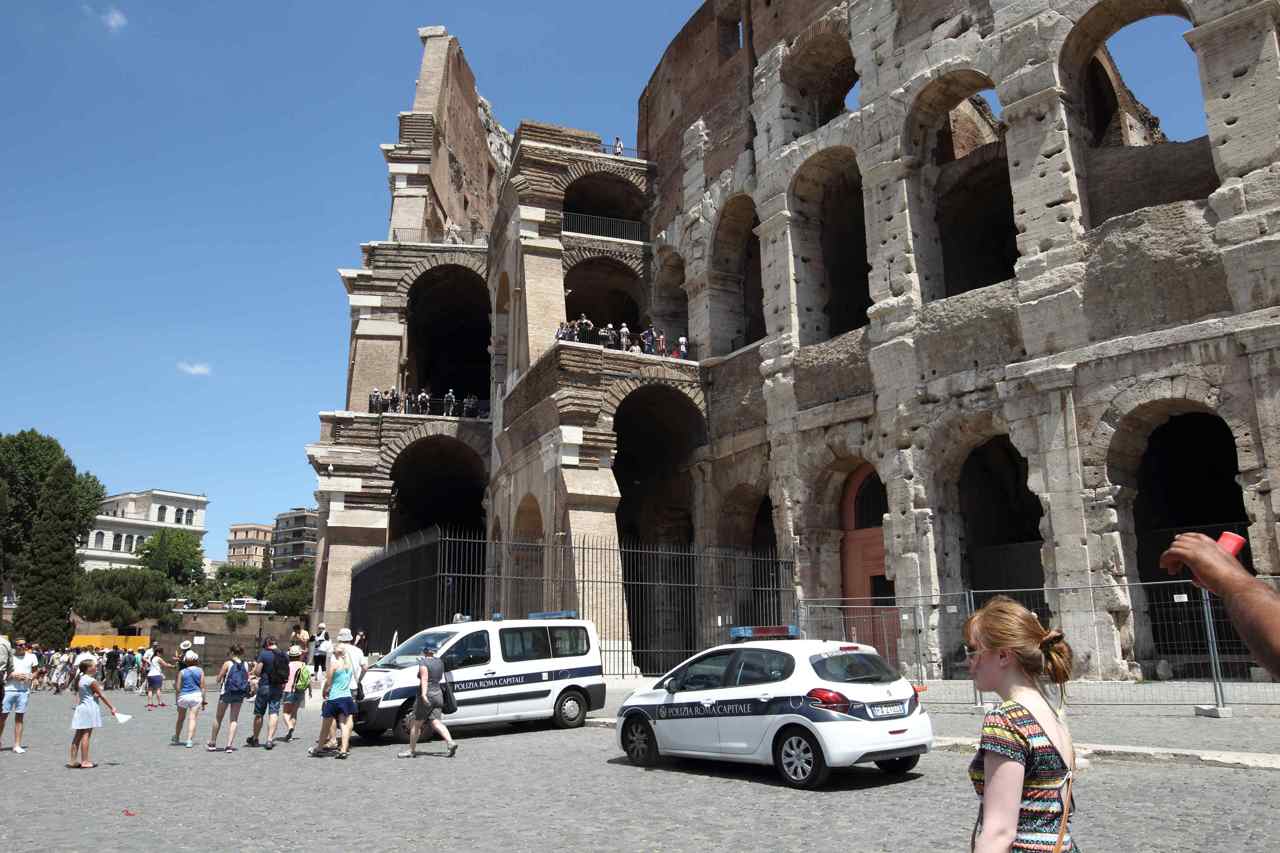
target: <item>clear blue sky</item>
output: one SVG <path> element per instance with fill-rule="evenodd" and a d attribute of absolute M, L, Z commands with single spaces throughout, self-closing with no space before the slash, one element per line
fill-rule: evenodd
<path fill-rule="evenodd" d="M 0 83 L 6 114 L 0 146 L 0 318 L 5 363 L 0 374 L 0 433 L 31 427 L 58 437 L 81 469 L 92 470 L 112 492 L 153 487 L 207 493 L 211 500 L 206 553 L 222 558 L 227 525 L 235 521 L 266 520 L 294 505 L 312 505 L 315 482 L 302 448 L 318 436 L 317 412 L 342 406 L 350 315 L 335 268 L 359 265 L 358 243 L 385 236 L 388 201 L 385 167 L 377 146 L 394 138 L 396 113 L 409 108 L 421 54 L 416 27 L 442 23 L 460 38 L 480 86 L 509 130 L 528 117 L 586 128 L 633 142 L 637 99 L 664 47 L 699 3 L 671 0 L 630 7 L 623 38 L 613 25 L 614 5 L 596 2 L 434 4 L 385 1 L 371 4 L 285 0 L 199 4 L 121 0 L 114 2 L 5 3 L 0 31 Z M 1161 116 L 1174 139 L 1204 133 L 1194 58 L 1180 41 L 1183 22 L 1153 22 L 1113 44 L 1131 87 Z"/>

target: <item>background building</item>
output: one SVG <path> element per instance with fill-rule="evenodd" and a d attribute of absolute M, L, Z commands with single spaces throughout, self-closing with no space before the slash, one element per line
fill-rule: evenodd
<path fill-rule="evenodd" d="M 148 490 L 111 495 L 104 499 L 85 542 L 77 551 L 85 571 L 116 567 L 130 567 L 139 565 L 138 552 L 146 538 L 163 529 L 189 531 L 202 540 L 206 532 L 205 518 L 208 499 L 202 495 L 159 490 Z"/>
<path fill-rule="evenodd" d="M 238 523 L 230 526 L 227 542 L 227 553 L 226 564 L 231 565 L 243 565 L 261 567 L 267 565 L 271 557 L 272 535 L 274 527 L 270 524 L 250 523 Z"/>
<path fill-rule="evenodd" d="M 274 574 L 283 573 L 297 568 L 307 561 L 314 562 L 316 554 L 318 523 L 318 510 L 314 508 L 298 507 L 277 515 L 274 529 L 271 534 L 271 566 Z"/>

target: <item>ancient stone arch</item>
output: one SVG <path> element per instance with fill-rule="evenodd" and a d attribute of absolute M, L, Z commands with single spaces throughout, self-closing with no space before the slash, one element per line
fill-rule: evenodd
<path fill-rule="evenodd" d="M 379 476 L 389 478 L 396 459 L 407 449 L 421 440 L 441 437 L 454 440 L 466 446 L 480 458 L 487 472 L 489 468 L 489 445 L 487 428 L 458 422 L 431 421 L 421 424 L 394 437 L 382 446 L 377 471 Z"/>
<path fill-rule="evenodd" d="M 907 113 L 902 133 L 902 146 L 904 155 L 917 158 L 926 158 L 929 152 L 925 150 L 930 130 L 961 102 L 977 92 L 995 88 L 997 83 L 989 69 L 976 65 L 955 65 L 917 76 L 905 86 L 903 92 L 904 100 L 912 105 Z"/>
<path fill-rule="evenodd" d="M 606 386 L 602 394 L 601 405 L 602 419 L 606 419 L 611 424 L 619 406 L 632 393 L 641 388 L 656 385 L 665 386 L 684 395 L 695 407 L 705 421 L 707 417 L 707 409 L 705 397 L 699 381 L 687 378 L 683 375 L 673 375 L 672 371 L 659 367 L 645 367 L 638 374 L 618 379 Z"/>
<path fill-rule="evenodd" d="M 460 266 L 475 272 L 483 282 L 488 280 L 487 256 L 483 253 L 460 251 L 442 251 L 431 253 L 407 270 L 397 283 L 396 290 L 397 296 L 406 301 L 413 286 L 423 275 L 434 269 L 446 266 Z"/>
<path fill-rule="evenodd" d="M 625 266 L 641 279 L 645 277 L 645 266 L 643 257 L 639 253 L 596 244 L 576 244 L 565 248 L 562 254 L 563 271 L 566 275 L 575 267 L 584 262 L 595 259 L 605 259 Z"/>
<path fill-rule="evenodd" d="M 602 172 L 627 181 L 645 198 L 648 194 L 648 177 L 634 168 L 628 168 L 610 161 L 594 158 L 587 158 L 573 163 L 568 168 L 556 175 L 551 183 L 562 197 L 569 186 L 582 177 Z"/>

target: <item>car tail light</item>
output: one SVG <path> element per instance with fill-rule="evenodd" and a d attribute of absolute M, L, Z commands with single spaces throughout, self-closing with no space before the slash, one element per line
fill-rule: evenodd
<path fill-rule="evenodd" d="M 806 698 L 812 700 L 814 707 L 849 714 L 850 699 L 839 692 L 823 688 L 816 688 L 806 693 Z"/>

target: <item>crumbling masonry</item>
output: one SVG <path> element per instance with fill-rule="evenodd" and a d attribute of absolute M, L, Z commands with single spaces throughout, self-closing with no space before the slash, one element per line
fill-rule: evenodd
<path fill-rule="evenodd" d="M 399 116 L 399 141 L 384 148 L 393 194 L 388 239 L 364 244 L 362 268 L 341 271 L 352 315 L 347 397 L 341 410 L 321 414 L 321 439 L 306 450 L 319 478 L 322 536 L 316 613 L 333 628 L 346 622 L 353 566 L 393 541 L 437 523 L 481 528 L 495 543 L 622 534 L 666 545 L 774 547 L 793 559 L 804 598 L 909 601 L 928 612 L 928 675 L 944 674 L 958 636 L 951 597 L 972 590 L 1031 587 L 1097 673 L 1127 678 L 1159 653 L 1126 581 L 1155 580 L 1154 556 L 1177 528 L 1244 531 L 1256 572 L 1280 574 L 1273 482 L 1280 470 L 1280 196 L 1280 1 L 1266 0 L 707 0 L 666 49 L 639 101 L 638 152 L 615 153 L 594 134 L 526 121 L 511 139 L 480 98 L 458 43 L 440 27 L 420 30 L 425 52 L 412 110 Z M 1122 82 L 1105 42 L 1124 25 L 1165 13 L 1184 18 L 1199 67 L 1208 137 L 1171 143 Z M 692 359 L 678 360 L 554 340 L 558 323 L 582 311 L 689 336 Z M 487 402 L 479 418 L 367 413 L 373 387 L 474 393 Z M 513 546 L 491 568 L 500 575 L 524 557 Z"/>

